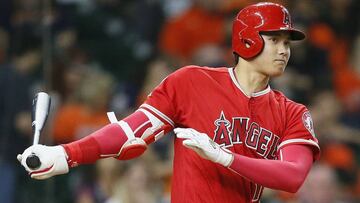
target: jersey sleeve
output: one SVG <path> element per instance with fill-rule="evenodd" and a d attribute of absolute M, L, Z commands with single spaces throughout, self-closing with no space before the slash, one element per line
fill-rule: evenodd
<path fill-rule="evenodd" d="M 304 105 L 293 103 L 287 107 L 286 115 L 286 119 L 285 130 L 280 143 L 278 147 L 278 152 L 282 148 L 289 145 L 294 144 L 299 144 L 308 145 L 312 147 L 314 154 L 314 159 L 317 160 L 320 155 L 320 148 L 314 130 L 314 124 L 312 118 L 308 109 Z"/>
<path fill-rule="evenodd" d="M 187 68 L 184 67 L 178 70 L 171 74 L 162 81 L 148 96 L 146 100 L 140 107 L 140 109 L 144 109 L 148 111 L 162 121 L 174 127 L 178 120 L 179 110 L 179 103 L 184 102 L 186 88 L 187 82 L 186 84 Z"/>

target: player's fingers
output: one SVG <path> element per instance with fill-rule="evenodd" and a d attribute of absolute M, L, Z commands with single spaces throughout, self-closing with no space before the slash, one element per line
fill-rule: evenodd
<path fill-rule="evenodd" d="M 204 154 L 204 150 L 193 140 L 184 140 L 183 143 L 184 146 L 194 151 L 195 152 L 201 157 L 205 159 L 208 159 L 206 155 Z"/>
<path fill-rule="evenodd" d="M 180 133 L 176 134 L 177 139 L 178 138 L 185 139 L 192 139 L 193 137 L 193 136 L 186 133 Z"/>
<path fill-rule="evenodd" d="M 35 171 L 30 172 L 31 179 L 32 178 L 40 180 L 48 178 L 52 176 L 51 173 L 53 170 L 54 172 L 55 165 L 51 165 L 53 166 L 47 168 Z"/>
<path fill-rule="evenodd" d="M 22 159 L 22 155 L 20 154 L 17 155 L 17 159 L 21 164 Z"/>
<path fill-rule="evenodd" d="M 31 175 L 31 178 L 39 180 L 43 180 L 48 178 L 51 176 L 47 175 L 42 175 L 36 174 L 38 175 Z"/>
<path fill-rule="evenodd" d="M 187 131 L 183 129 L 176 130 L 175 128 L 174 132 L 175 132 L 177 137 L 180 138 L 185 139 L 189 139 L 193 137 L 192 133 L 190 133 Z"/>
<path fill-rule="evenodd" d="M 183 145 L 189 148 L 199 148 L 199 143 L 195 140 L 188 139 L 183 141 Z"/>
<path fill-rule="evenodd" d="M 43 173 L 31 174 L 31 176 L 30 174 L 31 178 L 39 180 L 42 180 L 47 179 L 57 174 L 53 174 L 50 172 L 45 172 Z"/>
<path fill-rule="evenodd" d="M 189 133 L 189 129 L 187 128 L 175 128 L 174 131 L 176 133 Z"/>
<path fill-rule="evenodd" d="M 188 131 L 192 133 L 193 135 L 202 134 L 196 130 L 192 128 L 188 128 Z"/>
<path fill-rule="evenodd" d="M 197 139 L 202 137 L 201 134 L 202 133 L 199 133 L 195 130 L 191 128 L 178 128 L 173 131 L 177 134 L 181 134 L 178 136 L 177 135 L 178 138 L 191 139 Z"/>
<path fill-rule="evenodd" d="M 206 138 L 207 140 L 208 136 L 208 135 L 204 133 L 201 133 L 195 130 L 196 129 L 189 128 L 188 127 L 187 132 L 193 136 L 194 138 L 198 139 L 202 139 Z"/>

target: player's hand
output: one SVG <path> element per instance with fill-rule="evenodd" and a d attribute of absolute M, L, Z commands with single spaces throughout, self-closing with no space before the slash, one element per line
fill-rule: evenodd
<path fill-rule="evenodd" d="M 17 155 L 17 158 L 22 165 L 32 178 L 37 179 L 45 179 L 56 175 L 68 173 L 69 169 L 67 161 L 67 155 L 64 148 L 61 146 L 51 146 L 37 145 L 33 145 L 25 150 L 22 154 Z M 26 163 L 26 158 L 33 154 L 35 154 L 39 159 L 41 163 L 40 167 L 34 170 L 29 168 Z"/>
<path fill-rule="evenodd" d="M 221 147 L 216 143 L 208 137 L 208 135 L 204 133 L 201 133 L 191 128 L 177 128 L 173 130 L 178 138 L 186 139 L 183 141 L 183 145 L 193 150 L 202 157 L 204 158 L 223 165 L 223 166 L 228 167 L 231 163 L 233 159 L 233 154 L 229 151 L 228 150 Z"/>

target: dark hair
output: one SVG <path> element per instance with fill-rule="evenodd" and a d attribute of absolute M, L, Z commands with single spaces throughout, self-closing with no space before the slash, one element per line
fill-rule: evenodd
<path fill-rule="evenodd" d="M 234 57 L 235 67 L 237 65 L 239 61 L 239 57 L 240 57 L 237 53 L 233 52 Z"/>

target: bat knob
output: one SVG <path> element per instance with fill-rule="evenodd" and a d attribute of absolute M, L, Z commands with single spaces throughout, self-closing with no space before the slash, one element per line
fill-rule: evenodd
<path fill-rule="evenodd" d="M 33 170 L 38 169 L 40 167 L 41 163 L 39 157 L 34 154 L 32 154 L 28 156 L 26 160 L 26 163 L 29 168 Z"/>

